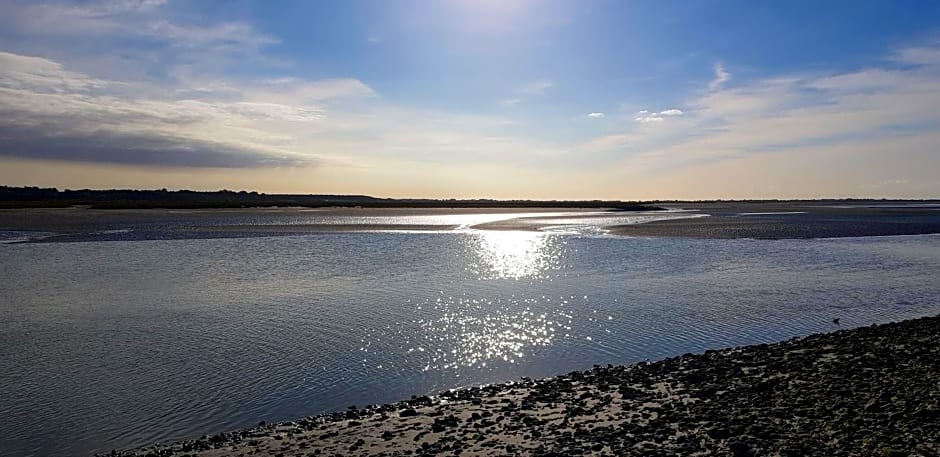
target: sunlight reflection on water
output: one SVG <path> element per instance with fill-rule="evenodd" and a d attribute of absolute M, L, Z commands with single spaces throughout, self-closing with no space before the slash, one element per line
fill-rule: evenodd
<path fill-rule="evenodd" d="M 474 233 L 469 242 L 470 258 L 465 268 L 480 279 L 517 279 L 542 277 L 545 272 L 561 268 L 564 258 L 565 239 L 561 236 L 532 231 L 480 231 Z"/>
<path fill-rule="evenodd" d="M 519 363 L 538 348 L 550 346 L 561 339 L 568 338 L 575 317 L 585 305 L 587 297 L 562 296 L 496 297 L 467 293 L 451 296 L 441 291 L 440 295 L 414 304 L 414 318 L 396 328 L 373 329 L 363 341 L 364 345 L 360 350 L 371 354 L 384 345 L 397 346 L 413 363 L 424 371 L 474 369 L 490 369 L 495 366 Z M 567 237 L 555 234 L 533 231 L 471 231 L 461 240 L 462 252 L 458 257 L 465 275 L 463 280 L 477 283 L 485 288 L 504 287 L 521 279 L 534 282 L 549 281 L 563 268 L 567 253 Z"/>
<path fill-rule="evenodd" d="M 417 306 L 417 310 L 427 312 L 427 317 L 413 320 L 410 324 L 420 330 L 411 340 L 406 352 L 407 356 L 422 361 L 423 371 L 468 368 L 484 369 L 495 364 L 516 364 L 528 356 L 536 348 L 552 345 L 556 340 L 569 337 L 574 316 L 569 308 L 573 305 L 582 306 L 582 302 L 575 303 L 575 297 L 561 297 L 554 300 L 550 297 L 515 299 L 494 299 L 464 297 L 440 297 Z"/>

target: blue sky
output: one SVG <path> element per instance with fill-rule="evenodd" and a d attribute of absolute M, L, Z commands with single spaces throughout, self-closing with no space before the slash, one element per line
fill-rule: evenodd
<path fill-rule="evenodd" d="M 620 1 L 450 0 L 428 1 L 208 1 L 140 0 L 43 2 L 0 0 L 0 182 L 7 184 L 95 187 L 235 188 L 272 192 L 363 193 L 386 196 L 533 198 L 694 198 L 939 197 L 940 91 L 940 1 Z"/>

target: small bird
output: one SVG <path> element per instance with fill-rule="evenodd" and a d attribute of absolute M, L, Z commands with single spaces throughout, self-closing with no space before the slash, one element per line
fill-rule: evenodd
<path fill-rule="evenodd" d="M 834 324 L 839 325 L 840 321 L 840 319 L 838 318 L 833 318 L 832 321 Z"/>

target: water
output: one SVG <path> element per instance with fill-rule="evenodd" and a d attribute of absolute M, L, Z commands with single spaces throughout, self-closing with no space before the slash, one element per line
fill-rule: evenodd
<path fill-rule="evenodd" d="M 777 241 L 653 239 L 582 235 L 583 231 L 533 232 L 460 230 L 428 233 L 354 232 L 270 237 L 79 242 L 0 245 L 0 431 L 0 455 L 77 455 L 185 438 L 371 403 L 383 403 L 460 386 L 558 374 L 599 364 L 622 364 L 714 348 L 772 341 L 837 328 L 830 320 L 839 316 L 843 328 L 940 313 L 940 235 Z"/>

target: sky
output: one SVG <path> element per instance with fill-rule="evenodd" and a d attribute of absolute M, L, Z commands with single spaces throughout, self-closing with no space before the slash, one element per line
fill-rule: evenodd
<path fill-rule="evenodd" d="M 69 188 L 140 188 L 253 190 L 270 193 L 361 194 L 385 197 L 551 199 L 940 198 L 940 1 L 922 1 L 580 0 L 177 1 L 173 0 L 56 1 L 0 0 L 0 184 Z"/>

